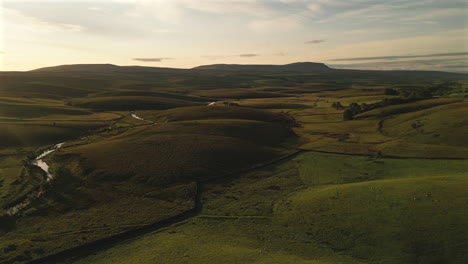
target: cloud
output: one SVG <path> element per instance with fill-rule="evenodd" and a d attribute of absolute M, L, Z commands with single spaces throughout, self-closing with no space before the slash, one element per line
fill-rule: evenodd
<path fill-rule="evenodd" d="M 347 44 L 327 45 L 319 52 L 324 55 L 322 60 L 330 61 L 332 59 L 343 59 L 358 58 L 358 60 L 364 58 L 382 57 L 409 56 L 429 54 L 443 54 L 451 52 L 464 52 L 468 51 L 466 45 L 468 42 L 468 29 L 457 29 L 440 32 L 432 32 L 427 35 L 388 39 L 371 39 L 367 41 L 346 43 Z"/>
<path fill-rule="evenodd" d="M 264 32 L 288 32 L 297 30 L 303 27 L 302 22 L 303 18 L 301 14 L 296 14 L 298 15 L 293 15 L 280 17 L 269 19 L 265 19 L 255 20 L 249 23 L 249 28 L 255 31 Z"/>
<path fill-rule="evenodd" d="M 456 68 L 454 69 L 461 68 L 468 69 L 468 64 L 463 64 L 465 65 L 446 65 L 445 68 Z"/>
<path fill-rule="evenodd" d="M 151 32 L 158 34 L 173 34 L 178 32 L 177 30 L 168 28 L 161 28 L 157 29 L 152 29 Z"/>
<path fill-rule="evenodd" d="M 369 57 L 360 57 L 350 58 L 332 59 L 328 61 L 352 61 L 373 60 L 385 60 L 383 59 L 392 60 L 397 59 L 418 58 L 436 57 L 457 56 L 461 56 L 468 55 L 468 52 L 460 52 L 456 53 L 440 53 L 421 55 L 416 55 L 396 56 L 389 56 Z"/>
<path fill-rule="evenodd" d="M 239 57 L 254 57 L 261 56 L 259 54 L 240 54 Z"/>
<path fill-rule="evenodd" d="M 36 33 L 45 33 L 68 32 L 83 32 L 86 28 L 80 25 L 65 23 L 55 23 L 51 22 L 38 18 L 26 15 L 19 11 L 15 9 L 8 8 L 4 8 L 0 7 L 0 14 L 3 14 L 3 19 L 5 28 L 14 28 Z"/>
<path fill-rule="evenodd" d="M 250 53 L 243 53 L 245 54 L 231 55 L 206 55 L 201 57 L 206 58 L 212 60 L 222 59 L 233 58 L 239 58 L 237 57 L 245 58 L 249 58 L 261 56 L 260 54 Z"/>
<path fill-rule="evenodd" d="M 227 58 L 230 56 L 220 55 L 205 55 L 200 57 L 206 58 L 212 60 L 214 60 Z"/>
<path fill-rule="evenodd" d="M 411 27 L 399 27 L 395 29 L 383 28 L 363 29 L 356 29 L 343 32 L 343 34 L 350 35 L 368 35 L 372 36 L 384 34 L 390 34 L 406 32 L 412 29 Z"/>
<path fill-rule="evenodd" d="M 170 60 L 175 58 L 169 58 L 165 57 L 163 58 L 135 58 L 132 60 L 143 62 L 162 62 L 164 60 Z"/>
<path fill-rule="evenodd" d="M 466 16 L 466 9 L 456 8 L 447 8 L 443 9 L 435 10 L 428 12 L 422 13 L 422 14 L 404 17 L 401 20 L 401 22 L 406 23 L 416 23 L 414 22 L 429 24 L 438 24 L 438 22 L 433 20 L 438 18 L 442 18 L 451 17 L 451 18 L 459 16 L 462 17 Z"/>
<path fill-rule="evenodd" d="M 89 6 L 88 10 L 95 11 L 102 11 L 102 8 L 94 6 L 90 7 Z"/>
<path fill-rule="evenodd" d="M 325 42 L 325 40 L 321 39 L 317 40 L 311 40 L 304 43 L 308 44 L 317 44 Z"/>
<path fill-rule="evenodd" d="M 164 23 L 171 24 L 177 24 L 181 22 L 186 14 L 191 10 L 193 10 L 205 13 L 218 14 L 245 14 L 256 17 L 266 17 L 274 13 L 274 10 L 257 0 L 134 0 L 135 8 L 130 14 L 150 14 L 154 16 Z"/>
<path fill-rule="evenodd" d="M 381 20 L 386 18 L 397 17 L 407 17 L 400 11 L 407 10 L 414 8 L 423 7 L 433 3 L 433 0 L 420 0 L 422 1 L 411 2 L 403 1 L 399 1 L 395 3 L 388 3 L 382 4 L 380 3 L 374 4 L 357 1 L 356 0 L 354 4 L 359 8 L 353 8 L 353 5 L 349 6 L 349 8 L 345 8 L 342 12 L 338 12 L 318 22 L 323 23 L 348 19 L 348 20 L 353 21 L 357 18 L 362 18 L 368 20 L 370 19 L 375 20 Z"/>
<path fill-rule="evenodd" d="M 173 1 L 183 1 L 187 8 L 209 13 L 222 14 L 234 13 L 249 14 L 249 15 L 263 17 L 272 12 L 272 10 L 265 5 L 261 4 L 260 1 L 254 0 L 170 0 Z"/>
<path fill-rule="evenodd" d="M 315 12 L 319 12 L 321 9 L 321 5 L 320 5 L 316 3 L 311 3 L 307 5 L 307 7 L 310 11 Z"/>

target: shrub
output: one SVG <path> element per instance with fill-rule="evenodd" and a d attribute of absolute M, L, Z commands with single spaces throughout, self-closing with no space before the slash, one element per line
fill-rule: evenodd
<path fill-rule="evenodd" d="M 333 108 L 338 109 L 336 110 L 342 109 L 344 108 L 342 104 L 339 102 L 333 102 L 332 105 Z"/>
<path fill-rule="evenodd" d="M 346 109 L 343 113 L 343 118 L 345 121 L 348 120 L 352 120 L 353 118 L 353 113 L 350 109 Z"/>
<path fill-rule="evenodd" d="M 384 92 L 385 95 L 399 95 L 399 92 L 397 90 L 389 88 L 386 88 Z"/>
<path fill-rule="evenodd" d="M 349 108 L 354 116 L 355 115 L 356 115 L 362 112 L 361 106 L 359 104 L 355 103 L 351 103 L 349 106 Z"/>

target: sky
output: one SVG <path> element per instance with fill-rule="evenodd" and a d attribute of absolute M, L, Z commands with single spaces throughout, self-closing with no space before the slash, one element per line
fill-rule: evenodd
<path fill-rule="evenodd" d="M 137 65 L 162 67 L 190 68 L 200 65 L 226 63 L 231 64 L 284 64 L 303 61 L 322 62 L 334 68 L 394 70 L 438 70 L 458 72 L 468 72 L 468 2 L 455 0 L 290 0 L 76 0 L 0 0 L 0 71 L 24 71 L 53 65 L 92 63 L 110 63 L 118 65 Z"/>

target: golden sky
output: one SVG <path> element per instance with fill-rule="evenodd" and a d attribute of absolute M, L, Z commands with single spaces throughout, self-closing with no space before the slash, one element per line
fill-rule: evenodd
<path fill-rule="evenodd" d="M 301 61 L 323 62 L 333 67 L 368 69 L 408 69 L 468 71 L 468 5 L 466 1 L 448 0 L 441 1 L 429 0 L 410 1 L 404 0 L 383 1 L 357 0 L 110 0 L 104 1 L 42 0 L 0 0 L 0 71 L 29 70 L 41 67 L 65 64 L 94 63 L 110 63 L 120 65 L 143 65 L 148 66 L 188 68 L 204 64 L 226 63 L 249 64 L 282 64 Z"/>

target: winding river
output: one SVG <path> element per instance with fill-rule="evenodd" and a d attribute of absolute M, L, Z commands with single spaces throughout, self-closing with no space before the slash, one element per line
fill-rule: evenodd
<path fill-rule="evenodd" d="M 43 171 L 46 173 L 46 182 L 50 182 L 54 178 L 52 174 L 51 174 L 49 170 L 49 166 L 44 160 L 43 162 L 43 158 L 57 150 L 66 142 L 62 142 L 55 145 L 50 148 L 49 148 L 44 151 L 38 156 L 29 162 L 33 165 L 38 167 Z M 6 210 L 7 215 L 14 215 L 16 214 L 29 205 L 36 199 L 40 197 L 45 193 L 42 190 L 38 192 L 36 196 L 31 196 L 26 198 L 22 201 Z"/>
<path fill-rule="evenodd" d="M 144 119 L 138 116 L 137 116 L 135 112 L 131 112 L 130 116 L 131 114 L 131 118 L 132 117 L 139 120 L 150 123 L 152 123 L 152 124 L 156 122 L 153 121 Z"/>
<path fill-rule="evenodd" d="M 49 172 L 49 165 L 45 162 L 42 159 L 53 152 L 60 148 L 65 142 L 64 142 L 57 144 L 52 147 L 48 149 L 42 153 L 31 162 L 33 165 L 37 166 L 43 170 L 46 174 L 46 181 L 48 182 L 52 180 L 53 179 L 53 175 Z"/>
<path fill-rule="evenodd" d="M 31 164 L 38 167 L 45 172 L 46 176 L 46 182 L 51 182 L 55 177 L 50 173 L 49 169 L 49 165 L 43 160 L 43 158 L 61 148 L 66 142 L 61 142 L 49 148 L 44 151 L 39 155 L 29 162 Z M 40 197 L 45 193 L 41 190 L 34 196 L 31 195 L 19 203 L 13 206 L 6 210 L 7 215 L 14 215 L 21 211 L 29 205 L 36 199 Z M 154 124 L 155 122 L 150 120 L 146 120 L 138 116 L 137 116 L 135 112 L 130 112 L 130 116 L 136 119 L 149 123 Z M 79 139 L 83 139 L 86 137 L 82 137 Z"/>

